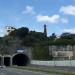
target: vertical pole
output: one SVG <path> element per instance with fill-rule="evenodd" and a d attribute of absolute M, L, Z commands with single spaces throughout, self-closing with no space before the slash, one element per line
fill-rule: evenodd
<path fill-rule="evenodd" d="M 1 65 L 4 65 L 4 57 L 2 55 L 1 60 Z"/>
<path fill-rule="evenodd" d="M 54 67 L 56 67 L 56 60 L 54 58 Z"/>
<path fill-rule="evenodd" d="M 10 66 L 12 66 L 12 55 L 10 58 Z"/>
<path fill-rule="evenodd" d="M 1 64 L 1 56 L 0 58 L 0 66 Z"/>

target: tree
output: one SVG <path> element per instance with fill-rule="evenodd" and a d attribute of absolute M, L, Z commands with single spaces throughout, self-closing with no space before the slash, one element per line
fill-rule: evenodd
<path fill-rule="evenodd" d="M 70 33 L 62 33 L 60 37 L 60 38 L 65 39 L 72 39 L 72 37 Z"/>
<path fill-rule="evenodd" d="M 34 47 L 33 46 L 32 55 L 34 60 L 52 60 L 52 56 L 49 55 L 49 50 L 48 46 L 44 46 L 38 45 Z"/>
<path fill-rule="evenodd" d="M 23 39 L 21 44 L 25 46 L 32 46 L 33 47 L 37 42 L 38 40 L 34 37 L 29 35 L 27 36 Z"/>
<path fill-rule="evenodd" d="M 51 34 L 50 39 L 55 40 L 56 36 L 55 32 L 54 34 L 53 32 L 52 35 Z"/>
<path fill-rule="evenodd" d="M 22 28 L 17 29 L 11 32 L 9 35 L 15 37 L 24 38 L 27 34 L 28 36 L 29 30 L 27 27 L 22 27 Z"/>
<path fill-rule="evenodd" d="M 25 37 L 24 38 L 22 42 L 23 45 L 28 45 L 31 46 L 29 45 L 33 46 L 37 44 L 45 45 L 46 41 L 48 41 L 48 38 L 44 36 L 44 34 L 40 32 L 31 31 L 28 33 L 30 34 Z"/>
<path fill-rule="evenodd" d="M 48 37 L 45 37 L 44 33 L 40 32 L 30 31 L 29 35 L 36 38 L 36 39 L 43 40 L 47 38 Z"/>

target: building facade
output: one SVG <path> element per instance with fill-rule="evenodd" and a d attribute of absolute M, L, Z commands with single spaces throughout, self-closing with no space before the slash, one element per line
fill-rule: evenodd
<path fill-rule="evenodd" d="M 49 50 L 50 56 L 51 54 L 54 58 L 55 59 L 63 60 L 68 59 L 75 59 L 75 45 L 71 46 L 73 45 L 63 45 L 65 46 L 61 45 L 51 45 L 50 47 L 49 45 Z"/>

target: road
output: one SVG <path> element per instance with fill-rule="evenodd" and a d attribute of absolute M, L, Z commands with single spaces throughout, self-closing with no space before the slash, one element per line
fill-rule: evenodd
<path fill-rule="evenodd" d="M 13 69 L 13 68 L 4 68 L 2 69 L 2 68 L 0 68 L 0 75 L 49 75 L 45 73 L 31 72 L 30 71 L 24 71 L 25 70 Z M 51 74 L 51 75 L 56 75 L 56 74 Z M 49 74 L 50 75 L 50 74 Z"/>
<path fill-rule="evenodd" d="M 75 66 L 69 67 L 71 66 L 45 66 L 35 65 L 31 65 L 31 67 L 37 68 L 35 67 L 43 69 L 48 69 L 60 72 L 64 72 L 62 71 L 66 72 L 75 73 Z"/>
<path fill-rule="evenodd" d="M 38 72 L 27 71 L 25 70 L 13 68 L 0 68 L 0 75 L 61 75 L 59 74 L 55 74 L 53 73 L 54 74 L 49 74 Z M 64 71 L 71 72 L 75 73 L 75 67 L 47 67 L 49 70 L 50 68 L 56 70 L 54 71 L 58 70 L 59 72 Z M 41 69 L 44 68 L 43 66 Z M 39 68 L 39 67 L 38 66 L 38 68 Z M 46 67 L 45 66 L 45 68 L 46 68 Z"/>

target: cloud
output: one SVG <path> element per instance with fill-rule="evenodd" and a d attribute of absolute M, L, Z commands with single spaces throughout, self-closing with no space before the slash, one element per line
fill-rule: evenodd
<path fill-rule="evenodd" d="M 60 18 L 60 16 L 58 15 L 48 16 L 44 15 L 46 16 L 41 15 L 37 15 L 36 18 L 38 22 L 45 22 L 54 23 L 58 23 Z"/>
<path fill-rule="evenodd" d="M 64 29 L 61 31 L 66 32 L 73 33 L 74 35 L 75 31 L 75 28 L 70 28 L 72 29 Z"/>
<path fill-rule="evenodd" d="M 55 23 L 60 23 L 58 22 L 64 23 L 68 23 L 68 20 L 66 18 L 62 18 L 58 15 L 48 16 L 44 15 L 46 16 L 41 15 L 37 15 L 36 18 L 38 22 L 42 22 Z"/>
<path fill-rule="evenodd" d="M 34 12 L 34 7 L 32 6 L 26 6 L 25 10 L 21 12 L 24 14 L 36 14 L 35 10 Z"/>
<path fill-rule="evenodd" d="M 75 17 L 75 6 L 70 5 L 68 6 L 62 6 L 59 11 L 61 13 L 67 14 L 70 15 L 74 15 Z"/>

